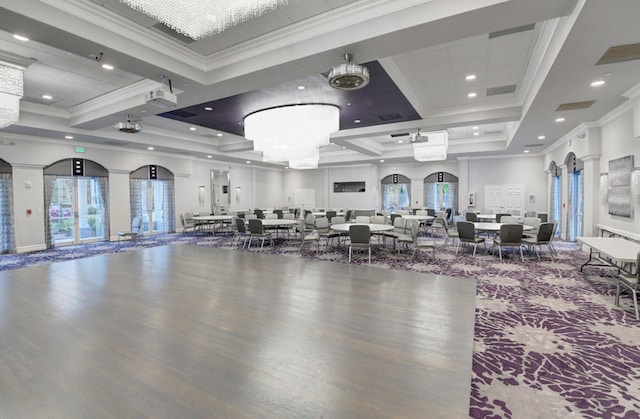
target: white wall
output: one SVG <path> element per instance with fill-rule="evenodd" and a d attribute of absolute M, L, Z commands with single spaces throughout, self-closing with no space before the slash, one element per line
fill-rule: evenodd
<path fill-rule="evenodd" d="M 525 185 L 525 211 L 547 212 L 548 205 L 547 175 L 544 168 L 544 156 L 510 156 L 505 158 L 475 159 L 469 159 L 468 188 L 469 193 L 476 193 L 476 205 L 475 209 L 482 212 L 485 200 L 484 185 L 519 184 Z M 531 203 L 529 199 L 530 194 L 535 196 L 535 202 Z"/>

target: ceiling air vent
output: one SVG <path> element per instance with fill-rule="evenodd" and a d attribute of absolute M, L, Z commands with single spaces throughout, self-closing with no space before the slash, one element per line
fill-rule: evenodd
<path fill-rule="evenodd" d="M 531 148 L 534 148 L 544 146 L 544 144 L 540 143 L 542 144 L 528 144 L 523 147 L 527 149 Z"/>
<path fill-rule="evenodd" d="M 592 100 L 588 101 L 583 101 L 579 102 L 567 103 L 559 105 L 556 111 L 567 111 L 574 110 L 587 109 L 592 106 L 595 102 L 595 100 Z"/>
<path fill-rule="evenodd" d="M 600 65 L 616 63 L 640 59 L 640 42 L 635 44 L 622 45 L 609 48 L 604 54 L 598 61 L 595 65 Z"/>
<path fill-rule="evenodd" d="M 535 27 L 535 23 L 525 25 L 521 26 L 503 30 L 494 32 L 489 33 L 489 39 L 513 34 L 526 31 L 533 30 Z"/>
<path fill-rule="evenodd" d="M 515 85 L 510 85 L 502 86 L 487 88 L 486 95 L 487 96 L 493 96 L 506 94 L 510 94 L 515 92 L 517 85 L 513 84 Z"/>
<path fill-rule="evenodd" d="M 385 122 L 390 121 L 398 120 L 402 120 L 404 118 L 398 113 L 393 113 L 389 114 L 381 115 L 377 116 L 380 120 Z"/>
<path fill-rule="evenodd" d="M 168 114 L 182 118 L 188 118 L 193 117 L 198 115 L 198 114 L 191 112 L 183 110 L 176 110 L 174 111 L 169 112 L 165 113 Z"/>

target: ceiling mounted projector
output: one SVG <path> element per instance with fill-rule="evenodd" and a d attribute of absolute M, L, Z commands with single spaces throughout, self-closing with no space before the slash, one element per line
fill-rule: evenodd
<path fill-rule="evenodd" d="M 344 90 L 355 90 L 360 89 L 368 85 L 370 80 L 368 68 L 354 63 L 352 62 L 353 58 L 352 54 L 348 53 L 343 56 L 345 63 L 332 68 L 329 73 L 328 78 L 330 86 L 337 89 Z"/>
<path fill-rule="evenodd" d="M 164 109 L 165 108 L 176 107 L 177 103 L 177 96 L 168 91 L 161 89 L 156 89 L 145 94 L 145 102 L 156 107 Z"/>
<path fill-rule="evenodd" d="M 142 131 L 142 125 L 135 123 L 131 121 L 131 115 L 127 113 L 126 117 L 126 121 L 115 124 L 114 128 L 118 131 L 126 133 L 138 133 Z"/>

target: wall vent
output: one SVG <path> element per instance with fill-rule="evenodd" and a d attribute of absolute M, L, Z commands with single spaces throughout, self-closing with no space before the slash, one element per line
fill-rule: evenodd
<path fill-rule="evenodd" d="M 390 121 L 399 120 L 403 119 L 402 115 L 401 115 L 398 113 L 390 113 L 392 114 L 379 115 L 378 118 L 382 121 Z"/>

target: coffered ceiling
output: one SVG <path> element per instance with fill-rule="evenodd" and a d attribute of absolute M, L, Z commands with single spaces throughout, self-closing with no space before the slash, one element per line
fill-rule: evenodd
<path fill-rule="evenodd" d="M 0 9 L 0 60 L 27 63 L 20 121 L 0 132 L 19 140 L 30 136 L 87 144 L 104 144 L 131 149 L 155 148 L 154 152 L 175 154 L 276 167 L 283 165 L 264 163 L 243 135 L 242 119 L 250 112 L 267 107 L 312 101 L 336 104 L 341 108 L 341 130 L 332 136 L 332 144 L 321 150 L 320 165 L 415 161 L 406 135 L 411 132 L 446 129 L 450 136 L 449 158 L 539 153 L 583 122 L 595 121 L 625 101 L 623 93 L 640 81 L 640 60 L 634 59 L 602 65 L 595 65 L 609 47 L 640 42 L 640 28 L 635 21 L 640 14 L 640 2 L 629 0 L 596 1 L 592 0 L 391 0 L 300 0 L 210 38 L 193 41 L 115 0 L 4 0 Z M 353 92 L 338 91 L 327 86 L 326 74 L 348 52 L 372 70 L 371 85 Z M 145 93 L 170 84 L 177 97 L 177 107 L 161 108 L 146 103 Z M 112 126 L 128 114 L 145 128 L 139 135 L 116 132 Z M 584 109 L 556 111 L 564 103 L 595 101 Z M 600 78 L 606 83 L 596 89 L 589 84 Z M 25 35 L 30 41 L 16 41 L 14 34 Z M 103 64 L 113 65 L 113 70 L 102 69 Z M 554 122 L 561 115 L 565 122 Z"/>

